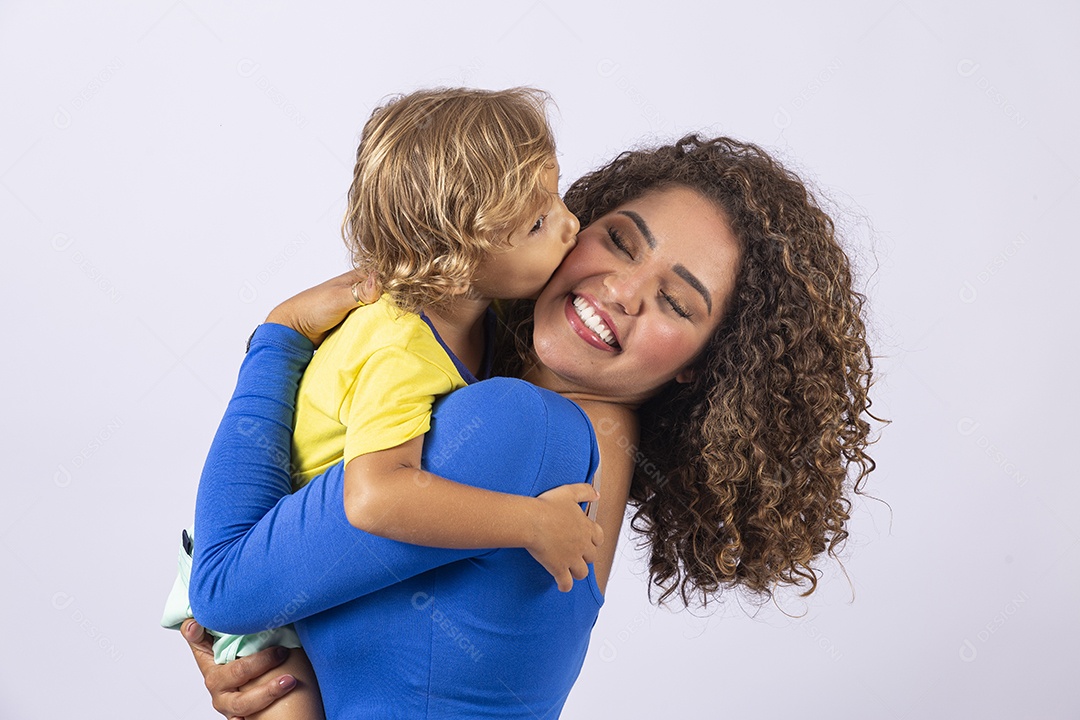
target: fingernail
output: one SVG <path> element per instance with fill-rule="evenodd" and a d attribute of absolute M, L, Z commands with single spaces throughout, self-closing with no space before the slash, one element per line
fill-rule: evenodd
<path fill-rule="evenodd" d="M 296 682 L 295 678 L 289 675 L 285 675 L 278 679 L 278 684 L 281 689 L 290 689 L 295 686 Z"/>
<path fill-rule="evenodd" d="M 274 650 L 274 657 L 279 661 L 284 661 L 288 656 L 288 650 L 281 646 L 277 646 Z"/>

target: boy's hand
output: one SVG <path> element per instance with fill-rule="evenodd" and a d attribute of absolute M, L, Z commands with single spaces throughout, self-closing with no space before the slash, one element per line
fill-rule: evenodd
<path fill-rule="evenodd" d="M 329 332 L 344 320 L 347 315 L 360 304 L 367 304 L 378 300 L 380 292 L 374 276 L 351 271 L 302 292 L 277 306 L 267 317 L 267 322 L 279 324 L 289 327 L 302 334 L 318 346 Z"/>
<path fill-rule="evenodd" d="M 561 592 L 569 592 L 572 588 L 574 579 L 582 580 L 588 576 L 588 564 L 596 561 L 598 548 L 603 544 L 603 529 L 583 512 L 579 503 L 596 501 L 599 495 L 589 483 L 563 485 L 552 489 L 537 497 L 540 509 L 535 518 L 536 539 L 532 545 L 526 548 L 541 565 L 554 577 Z"/>

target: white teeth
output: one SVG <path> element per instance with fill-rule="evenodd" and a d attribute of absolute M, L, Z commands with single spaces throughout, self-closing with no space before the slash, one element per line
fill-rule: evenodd
<path fill-rule="evenodd" d="M 573 304 L 577 314 L 584 324 L 601 338 L 608 345 L 614 347 L 616 344 L 614 335 L 606 326 L 592 307 L 583 299 L 579 297 L 575 297 Z"/>

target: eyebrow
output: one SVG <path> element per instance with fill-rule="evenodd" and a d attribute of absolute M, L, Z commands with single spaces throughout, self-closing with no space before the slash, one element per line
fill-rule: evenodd
<path fill-rule="evenodd" d="M 680 264 L 676 264 L 673 268 L 673 272 L 684 280 L 694 289 L 701 294 L 706 304 L 708 312 L 711 315 L 712 306 L 711 295 L 701 281 L 695 276 L 684 266 Z"/>
<path fill-rule="evenodd" d="M 644 237 L 648 245 L 651 249 L 655 249 L 657 243 L 648 226 L 639 214 L 630 210 L 621 210 L 617 213 L 630 218 Z"/>
<path fill-rule="evenodd" d="M 711 316 L 712 306 L 711 295 L 702 282 L 682 264 L 676 264 L 673 268 L 674 272 L 702 296 L 707 307 L 707 311 Z M 650 229 L 642 217 L 637 213 L 631 210 L 621 210 L 617 212 L 631 219 L 643 236 L 651 249 L 655 249 L 657 242 Z"/>

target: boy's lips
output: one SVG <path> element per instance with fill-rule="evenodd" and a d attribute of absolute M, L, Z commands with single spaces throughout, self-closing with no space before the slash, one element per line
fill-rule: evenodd
<path fill-rule="evenodd" d="M 615 326 L 609 315 L 600 309 L 595 300 L 587 295 L 577 295 L 570 293 L 567 297 L 564 307 L 564 313 L 571 327 L 578 336 L 594 347 L 609 352 L 618 352 L 622 350 Z"/>

